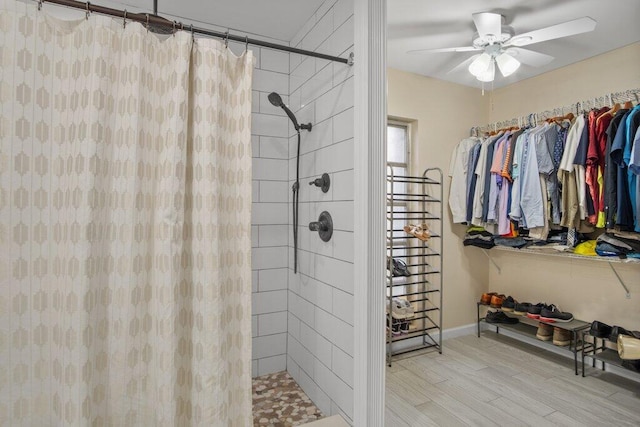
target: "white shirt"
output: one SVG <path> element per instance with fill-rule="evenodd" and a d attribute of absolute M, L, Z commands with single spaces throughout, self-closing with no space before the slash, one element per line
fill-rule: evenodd
<path fill-rule="evenodd" d="M 466 221 L 467 199 L 466 187 L 468 162 L 471 149 L 479 142 L 478 138 L 467 138 L 459 142 L 452 154 L 449 169 L 449 175 L 451 178 L 451 182 L 449 198 L 449 205 L 453 218 L 453 223 L 462 223 Z"/>

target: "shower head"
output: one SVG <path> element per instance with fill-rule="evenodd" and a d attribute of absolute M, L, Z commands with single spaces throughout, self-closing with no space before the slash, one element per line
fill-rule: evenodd
<path fill-rule="evenodd" d="M 269 102 L 276 107 L 279 107 L 283 109 L 292 122 L 296 131 L 298 131 L 301 129 L 305 129 L 311 131 L 312 127 L 311 123 L 299 125 L 295 116 L 291 111 L 284 103 L 280 95 L 275 92 L 273 92 L 268 95 Z"/>

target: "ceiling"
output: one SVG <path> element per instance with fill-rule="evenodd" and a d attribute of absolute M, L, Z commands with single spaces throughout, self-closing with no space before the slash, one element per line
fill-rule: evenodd
<path fill-rule="evenodd" d="M 478 12 L 490 12 L 501 13 L 505 18 L 504 24 L 512 26 L 516 35 L 582 17 L 587 15 L 597 21 L 596 29 L 592 32 L 530 45 L 525 48 L 554 56 L 554 60 L 546 66 L 535 68 L 524 64 L 513 74 L 505 79 L 497 70 L 493 88 L 504 86 L 640 41 L 640 26 L 637 21 L 640 16 L 640 1 L 636 0 L 535 0 L 498 0 L 488 1 L 466 0 L 388 0 L 388 39 L 387 54 L 389 67 L 469 86 L 481 87 L 481 83 L 474 78 L 465 67 L 449 73 L 456 65 L 478 52 L 407 54 L 408 50 L 466 46 L 470 46 L 475 27 L 471 15 Z M 491 83 L 485 83 L 485 88 L 491 88 Z M 640 67 L 640 63 L 629 66 Z"/>

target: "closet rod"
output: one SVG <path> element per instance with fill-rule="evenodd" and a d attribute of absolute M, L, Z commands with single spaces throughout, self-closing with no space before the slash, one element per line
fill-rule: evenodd
<path fill-rule="evenodd" d="M 88 13 L 92 12 L 121 18 L 131 21 L 139 22 L 148 26 L 151 25 L 176 30 L 183 30 L 202 35 L 219 38 L 228 41 L 235 41 L 253 45 L 327 60 L 346 64 L 353 65 L 353 55 L 351 54 L 349 58 L 344 58 L 311 51 L 301 49 L 242 36 L 195 27 L 192 25 L 185 25 L 180 22 L 169 21 L 168 19 L 156 15 L 143 13 L 129 13 L 125 10 L 121 10 L 93 4 L 89 2 L 83 2 L 72 0 L 37 0 L 40 8 L 43 3 L 51 3 L 68 7 L 84 10 Z"/>
<path fill-rule="evenodd" d="M 520 126 L 531 124 L 539 119 L 543 120 L 554 115 L 561 115 L 569 113 L 578 113 L 580 109 L 589 108 L 594 108 L 598 105 L 604 106 L 607 102 L 611 105 L 618 102 L 634 101 L 640 105 L 640 88 L 607 94 L 577 102 L 567 106 L 559 107 L 537 113 L 533 113 L 507 120 L 499 121 L 489 124 L 483 127 L 477 127 L 471 128 L 477 131 L 487 132 L 498 129 L 517 125 Z"/>

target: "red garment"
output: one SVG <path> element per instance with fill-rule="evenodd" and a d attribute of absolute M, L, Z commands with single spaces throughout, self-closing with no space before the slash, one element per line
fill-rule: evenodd
<path fill-rule="evenodd" d="M 603 107 L 602 109 L 590 111 L 588 117 L 588 149 L 587 153 L 585 177 L 587 188 L 591 197 L 596 213 L 588 216 L 587 220 L 591 224 L 596 225 L 600 203 L 600 190 L 598 182 L 598 170 L 599 160 L 604 150 L 599 150 L 599 144 L 596 132 L 597 118 L 610 109 L 609 107 Z"/>
<path fill-rule="evenodd" d="M 607 136 L 606 132 L 613 118 L 613 114 L 604 113 L 596 119 L 596 132 L 595 130 L 597 145 L 597 156 L 598 154 L 597 162 L 599 171 L 602 177 L 604 175 L 604 171 L 606 156 L 606 150 Z M 605 190 L 603 180 L 602 186 L 599 190 L 599 195 L 598 204 L 594 206 L 599 213 L 604 213 L 605 204 L 603 195 Z M 596 182 L 598 175 L 596 171 Z"/>

